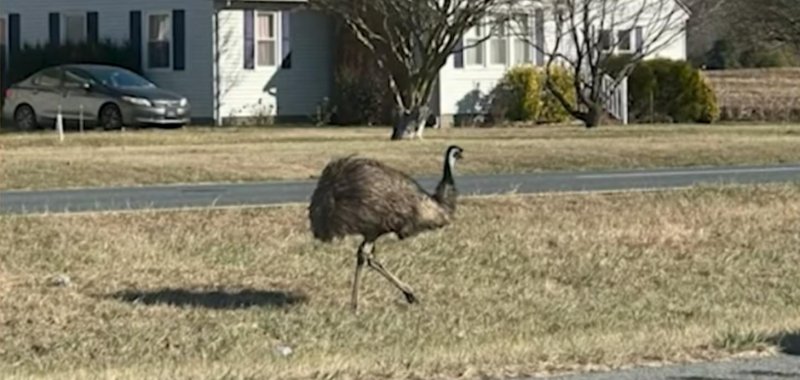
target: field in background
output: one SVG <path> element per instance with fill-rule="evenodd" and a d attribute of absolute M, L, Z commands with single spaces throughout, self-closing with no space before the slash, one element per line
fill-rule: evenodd
<path fill-rule="evenodd" d="M 708 79 L 717 96 L 723 120 L 780 122 L 781 121 L 800 121 L 800 68 L 770 68 L 768 69 L 746 69 L 705 71 L 704 74 Z"/>
<path fill-rule="evenodd" d="M 797 125 L 775 126 L 636 125 L 632 126 L 604 126 L 595 130 L 566 126 L 519 128 L 429 130 L 424 141 L 389 142 L 386 128 L 261 128 L 225 129 L 191 128 L 174 131 L 155 130 L 115 133 L 68 134 L 66 141 L 60 145 L 55 134 L 14 134 L 0 135 L 1 162 L 0 189 L 41 189 L 45 188 L 283 179 L 309 179 L 318 174 L 330 159 L 355 153 L 380 159 L 416 175 L 437 175 L 441 172 L 443 151 L 448 144 L 458 144 L 465 148 L 465 158 L 457 169 L 462 174 L 662 167 L 750 164 L 772 164 L 800 161 L 800 129 Z"/>
<path fill-rule="evenodd" d="M 348 306 L 356 243 L 353 239 L 333 246 L 312 243 L 303 206 L 260 209 L 49 216 L 0 216 L 0 371 L 6 379 L 170 378 L 181 379 L 341 378 L 345 379 L 476 378 L 482 374 L 509 375 L 721 356 L 778 345 L 780 334 L 800 330 L 799 234 L 800 184 L 751 187 L 707 188 L 665 192 L 524 197 L 511 196 L 466 200 L 460 207 L 456 223 L 446 229 L 401 242 L 387 237 L 376 246 L 384 265 L 415 287 L 422 304 L 409 308 L 395 290 L 374 272 L 367 271 L 362 286 L 362 315 L 352 316 Z M 69 276 L 70 286 L 58 286 L 51 281 L 57 275 Z M 288 346 L 293 350 L 287 357 L 280 353 Z"/>

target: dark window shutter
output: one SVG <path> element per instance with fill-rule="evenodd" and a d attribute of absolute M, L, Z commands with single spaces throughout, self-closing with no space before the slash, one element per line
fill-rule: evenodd
<path fill-rule="evenodd" d="M 253 69 L 255 60 L 255 46 L 254 23 L 254 11 L 251 9 L 247 9 L 243 11 L 244 17 L 244 69 Z"/>
<path fill-rule="evenodd" d="M 635 48 L 637 53 L 642 53 L 643 51 L 643 43 L 644 45 L 643 36 L 643 29 L 641 26 L 637 26 L 636 28 L 635 26 Z"/>
<path fill-rule="evenodd" d="M 173 64 L 173 69 L 176 70 L 181 71 L 185 69 L 185 34 L 186 36 L 185 14 L 185 10 L 173 10 L 173 57 L 174 55 Z"/>
<path fill-rule="evenodd" d="M 8 17 L 8 48 L 10 56 L 9 62 L 13 61 L 14 57 L 19 53 L 21 45 L 21 16 L 17 13 L 11 13 Z"/>
<path fill-rule="evenodd" d="M 52 46 L 56 46 L 60 44 L 60 17 L 59 13 L 55 12 L 51 12 L 49 15 L 49 42 Z"/>
<path fill-rule="evenodd" d="M 545 47 L 544 24 L 544 11 L 540 8 L 535 10 L 534 17 L 534 27 L 533 29 L 535 45 L 534 50 L 535 64 L 539 66 L 544 66 L 545 62 L 545 56 L 544 51 Z"/>
<path fill-rule="evenodd" d="M 142 64 L 142 28 L 141 11 L 130 11 L 129 28 L 129 40 L 131 44 L 132 51 L 134 58 L 134 63 L 141 72 Z"/>
<path fill-rule="evenodd" d="M 94 11 L 90 12 L 87 12 L 86 16 L 87 24 L 87 41 L 92 44 L 97 43 L 99 39 L 98 26 L 98 12 Z"/>
<path fill-rule="evenodd" d="M 290 25 L 291 13 L 288 11 L 281 11 L 281 26 L 282 47 L 281 45 L 282 58 L 281 67 L 285 69 L 289 69 L 292 65 L 291 44 L 291 29 Z"/>
<path fill-rule="evenodd" d="M 464 68 L 464 40 L 462 35 L 458 40 L 456 45 L 454 49 L 453 55 L 454 67 L 457 68 Z"/>

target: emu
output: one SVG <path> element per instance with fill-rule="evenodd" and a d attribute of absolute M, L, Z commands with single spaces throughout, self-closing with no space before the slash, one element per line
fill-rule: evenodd
<path fill-rule="evenodd" d="M 308 209 L 311 228 L 314 238 L 325 243 L 351 235 L 360 235 L 363 239 L 357 250 L 355 271 L 352 285 L 351 302 L 352 312 L 358 311 L 359 278 L 364 264 L 379 273 L 401 291 L 410 305 L 418 301 L 412 289 L 385 268 L 375 257 L 375 241 L 385 234 L 394 233 L 400 241 L 424 232 L 442 228 L 451 223 L 455 215 L 457 195 L 453 174 L 456 161 L 462 158 L 463 149 L 455 144 L 445 150 L 443 174 L 433 195 L 427 192 L 407 174 L 374 159 L 350 156 L 330 161 L 323 170 L 311 198 Z"/>

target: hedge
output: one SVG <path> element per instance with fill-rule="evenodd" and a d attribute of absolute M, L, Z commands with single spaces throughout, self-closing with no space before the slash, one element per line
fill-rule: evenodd
<path fill-rule="evenodd" d="M 720 113 L 716 97 L 712 89 L 704 79 L 698 69 L 693 68 L 689 62 L 660 58 L 638 62 L 628 78 L 628 91 L 630 120 L 638 122 L 666 122 L 687 123 L 691 122 L 706 123 L 711 123 L 719 119 Z M 610 59 L 606 69 L 616 77 L 630 58 L 626 56 L 618 56 Z"/>
<path fill-rule="evenodd" d="M 726 37 L 714 41 L 713 46 L 702 56 L 693 57 L 695 66 L 705 66 L 705 69 L 713 70 L 747 68 L 793 67 L 800 64 L 800 57 L 797 49 L 785 44 L 747 39 L 734 39 Z"/>
<path fill-rule="evenodd" d="M 496 105 L 502 107 L 497 114 L 501 114 L 504 120 L 519 121 L 536 120 L 541 110 L 542 98 L 541 93 L 543 85 L 543 79 L 537 71 L 527 67 L 516 67 L 508 70 L 503 79 L 498 85 L 497 90 Z"/>
<path fill-rule="evenodd" d="M 110 39 L 108 39 L 95 43 L 84 42 L 80 43 L 69 43 L 57 45 L 39 43 L 34 45 L 28 44 L 23 45 L 20 50 L 11 56 L 8 71 L 8 78 L 11 84 L 17 82 L 46 67 L 63 64 L 74 63 L 89 63 L 115 65 L 129 69 L 137 73 L 142 74 L 140 61 L 132 45 L 128 42 L 117 43 Z"/>
<path fill-rule="evenodd" d="M 550 91 L 545 91 L 542 102 L 542 108 L 538 118 L 538 122 L 555 123 L 567 121 L 571 118 L 571 114 L 566 110 L 555 96 Z M 574 85 L 573 75 L 565 68 L 559 66 L 550 68 L 550 73 L 551 79 L 561 94 L 565 96 L 569 104 L 573 107 L 577 107 L 577 97 Z"/>
<path fill-rule="evenodd" d="M 554 123 L 563 122 L 569 119 L 570 115 L 556 98 L 546 87 L 546 79 L 544 69 L 539 67 L 523 66 L 518 66 L 508 70 L 502 79 L 492 92 L 491 113 L 494 119 L 513 121 L 532 121 L 538 123 Z M 551 77 L 559 91 L 566 96 L 569 101 L 575 104 L 576 99 L 572 77 L 569 72 L 560 67 L 551 68 Z"/>

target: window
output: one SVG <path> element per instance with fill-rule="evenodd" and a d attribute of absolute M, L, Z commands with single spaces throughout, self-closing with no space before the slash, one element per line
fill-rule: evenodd
<path fill-rule="evenodd" d="M 484 34 L 484 26 L 480 23 L 469 30 L 465 35 L 464 43 L 465 51 L 465 64 L 468 66 L 480 66 L 484 65 L 484 48 L 485 46 L 482 41 Z"/>
<path fill-rule="evenodd" d="M 275 66 L 277 56 L 276 29 L 276 14 L 272 12 L 258 12 L 256 20 L 256 36 L 257 66 Z"/>
<path fill-rule="evenodd" d="M 498 16 L 494 24 L 492 36 L 490 39 L 490 64 L 495 65 L 506 65 L 508 62 L 508 23 Z"/>
<path fill-rule="evenodd" d="M 515 31 L 514 36 L 514 52 L 513 50 L 514 64 L 516 65 L 532 63 L 531 44 L 535 41 L 530 41 L 531 35 L 531 27 L 530 23 L 531 19 L 528 14 L 515 14 L 513 17 L 513 22 L 512 27 Z"/>
<path fill-rule="evenodd" d="M 631 41 L 632 33 L 631 29 L 627 29 L 625 30 L 621 30 L 617 32 L 618 47 L 619 51 L 628 52 L 632 51 L 632 45 Z"/>
<path fill-rule="evenodd" d="M 171 48 L 170 50 L 171 38 L 170 13 L 158 13 L 148 15 L 147 44 L 148 53 L 147 57 L 148 61 L 147 67 L 153 69 L 166 68 L 170 68 Z"/>
<path fill-rule="evenodd" d="M 602 51 L 607 51 L 611 50 L 612 46 L 612 31 L 607 29 L 600 30 L 599 43 Z"/>
<path fill-rule="evenodd" d="M 564 23 L 569 19 L 574 19 L 574 13 L 570 13 L 568 6 L 565 0 L 556 0 L 555 7 L 555 23 L 557 36 L 561 36 L 562 34 Z"/>
<path fill-rule="evenodd" d="M 34 85 L 42 87 L 50 88 L 54 88 L 59 86 L 61 81 L 61 71 L 56 68 L 53 68 L 42 71 L 33 81 Z"/>
<path fill-rule="evenodd" d="M 91 77 L 84 73 L 80 71 L 68 69 L 64 71 L 64 87 L 69 88 L 82 88 L 86 82 L 87 83 L 94 84 L 95 82 Z"/>
<path fill-rule="evenodd" d="M 92 81 L 96 81 L 110 87 L 119 89 L 140 88 L 154 88 L 157 86 L 145 78 L 127 69 L 115 67 L 96 67 L 91 70 Z"/>
<path fill-rule="evenodd" d="M 67 43 L 79 43 L 85 41 L 86 37 L 86 20 L 85 15 L 76 13 L 77 14 L 64 14 L 63 17 L 64 30 L 63 37 L 63 41 Z"/>

